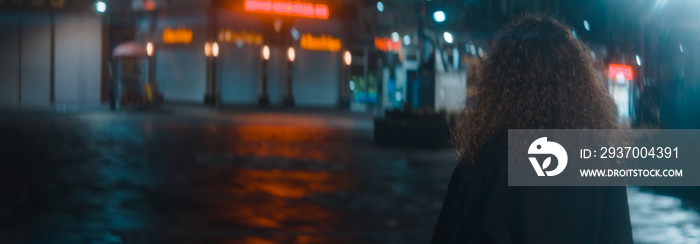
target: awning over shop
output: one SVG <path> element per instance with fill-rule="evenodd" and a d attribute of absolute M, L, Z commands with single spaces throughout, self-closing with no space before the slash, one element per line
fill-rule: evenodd
<path fill-rule="evenodd" d="M 136 42 L 130 41 L 132 42 L 126 42 L 121 44 L 114 48 L 113 52 L 113 56 L 114 58 L 119 57 L 143 57 L 148 56 L 147 50 L 146 50 L 145 46 Z"/>

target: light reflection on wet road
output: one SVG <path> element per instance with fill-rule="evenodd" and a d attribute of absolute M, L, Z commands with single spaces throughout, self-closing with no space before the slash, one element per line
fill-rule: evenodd
<path fill-rule="evenodd" d="M 250 113 L 189 111 L 185 113 L 149 114 L 100 112 L 74 115 L 10 114 L 1 121 L 0 139 L 8 143 L 0 152 L 8 157 L 2 163 L 8 170 L 0 173 L 8 190 L 2 192 L 6 199 L 18 199 L 3 205 L 11 210 L 2 213 L 2 242 L 53 243 L 424 243 L 429 240 L 453 164 L 454 155 L 448 150 L 434 151 L 381 149 L 371 145 L 372 126 L 369 117 L 334 114 L 293 114 L 281 112 L 256 112 Z"/>
<path fill-rule="evenodd" d="M 696 210 L 696 206 L 685 204 L 683 200 L 676 197 L 655 194 L 641 191 L 636 187 L 629 187 L 628 194 L 630 206 L 630 212 L 633 230 L 633 236 L 636 243 L 700 243 L 700 216 Z"/>
<path fill-rule="evenodd" d="M 243 112 L 220 112 L 194 109 L 190 111 L 154 114 L 97 112 L 69 115 L 51 115 L 43 113 L 0 114 L 1 165 L 0 178 L 0 243 L 20 242 L 25 243 L 428 243 L 454 164 L 454 155 L 448 150 L 431 151 L 378 148 L 371 144 L 372 126 L 369 117 L 331 113 Z M 698 243 L 700 217 L 679 199 L 646 193 L 632 187 L 629 192 L 634 235 L 638 243 Z"/>

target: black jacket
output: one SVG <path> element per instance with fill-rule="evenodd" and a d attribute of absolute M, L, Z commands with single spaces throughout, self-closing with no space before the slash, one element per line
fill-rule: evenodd
<path fill-rule="evenodd" d="M 500 143 L 489 143 L 473 162 L 461 162 L 452 174 L 444 204 L 436 225 L 432 241 L 434 243 L 597 243 L 614 243 L 619 244 L 632 243 L 632 236 L 626 190 L 626 187 L 508 187 L 506 170 L 507 158 L 507 147 Z"/>

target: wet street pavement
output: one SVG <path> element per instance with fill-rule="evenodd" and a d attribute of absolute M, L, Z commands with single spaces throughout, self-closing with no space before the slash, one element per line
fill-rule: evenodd
<path fill-rule="evenodd" d="M 0 122 L 1 162 L 3 169 L 0 175 L 2 242 L 42 243 L 428 243 L 455 161 L 450 150 L 427 151 L 379 148 L 371 144 L 372 126 L 371 117 L 335 113 L 267 111 L 219 112 L 212 110 L 180 109 L 176 111 L 111 113 L 106 111 L 61 114 L 41 112 L 3 112 Z"/>
<path fill-rule="evenodd" d="M 270 110 L 219 111 L 197 108 L 179 108 L 153 112 L 120 112 L 96 111 L 64 114 L 59 111 L 0 111 L 0 165 L 0 243 L 428 243 L 455 161 L 451 150 L 420 150 L 385 148 L 372 145 L 372 117 L 330 111 Z M 635 238 L 638 243 L 698 243 L 700 239 L 700 217 L 693 207 L 676 198 L 658 195 L 629 188 L 630 206 Z"/>
<path fill-rule="evenodd" d="M 700 214 L 698 214 L 698 206 L 697 202 L 685 200 L 672 196 L 655 194 L 648 191 L 642 191 L 637 187 L 630 187 L 628 190 L 628 199 L 630 206 L 630 213 L 635 243 L 676 243 L 680 244 L 691 243 L 700 243 Z"/>

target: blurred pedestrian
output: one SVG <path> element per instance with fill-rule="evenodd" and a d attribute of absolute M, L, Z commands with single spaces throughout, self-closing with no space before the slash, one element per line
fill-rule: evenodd
<path fill-rule="evenodd" d="M 572 29 L 550 17 L 531 15 L 522 18 L 508 27 L 492 42 L 489 56 L 479 67 L 474 81 L 469 81 L 476 93 L 468 98 L 466 109 L 454 129 L 454 141 L 460 153 L 460 162 L 452 175 L 446 198 L 433 234 L 433 243 L 632 243 L 631 227 L 625 187 L 509 187 L 507 173 L 507 129 L 616 129 L 616 106 L 603 84 L 604 77 L 590 50 L 572 35 Z"/>

